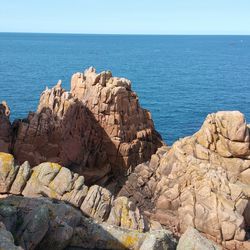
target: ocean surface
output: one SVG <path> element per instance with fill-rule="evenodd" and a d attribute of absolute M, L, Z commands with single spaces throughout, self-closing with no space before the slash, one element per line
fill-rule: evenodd
<path fill-rule="evenodd" d="M 46 86 L 51 87 L 61 79 L 65 88 L 69 90 L 71 74 L 81 71 L 90 66 L 94 66 L 98 71 L 111 70 L 115 76 L 125 77 L 131 80 L 133 89 L 137 92 L 141 105 L 151 111 L 157 129 L 169 145 L 179 138 L 192 134 L 199 129 L 207 114 L 221 110 L 241 110 L 250 124 L 250 36 L 157 36 L 113 35 L 81 35 L 0 33 L 0 101 L 6 99 L 11 109 L 11 119 L 22 118 L 26 117 L 29 111 L 36 110 L 40 94 Z"/>

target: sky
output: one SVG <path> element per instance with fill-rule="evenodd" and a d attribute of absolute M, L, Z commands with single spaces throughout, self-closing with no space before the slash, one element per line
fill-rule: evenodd
<path fill-rule="evenodd" d="M 0 0 L 0 32 L 27 32 L 50 33 L 76 33 L 99 34 L 205 34 L 241 34 L 250 35 L 250 0 L 87 0 Z"/>

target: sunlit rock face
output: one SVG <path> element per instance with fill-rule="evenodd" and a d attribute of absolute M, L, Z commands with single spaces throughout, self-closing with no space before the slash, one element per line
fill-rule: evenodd
<path fill-rule="evenodd" d="M 127 170 L 131 167 L 148 160 L 150 157 L 162 143 L 160 135 L 155 131 L 150 112 L 140 107 L 139 101 L 136 93 L 131 90 L 131 82 L 127 79 L 123 78 L 113 77 L 111 71 L 102 72 L 97 74 L 95 69 L 91 67 L 83 73 L 77 73 L 72 76 L 71 85 L 71 94 L 81 100 L 90 112 L 93 119 L 99 124 L 103 134 L 103 144 L 109 160 L 114 170 L 117 171 Z"/>
<path fill-rule="evenodd" d="M 28 159 L 32 167 L 33 166 L 45 161 L 56 162 L 68 167 L 77 172 L 84 174 L 87 182 L 105 184 L 111 175 L 120 176 L 125 176 L 135 166 L 143 161 L 147 161 L 162 143 L 160 135 L 155 131 L 153 122 L 150 113 L 140 107 L 137 95 L 131 89 L 131 84 L 129 80 L 122 78 L 112 77 L 111 72 L 104 72 L 97 74 L 94 68 L 90 68 L 83 73 L 77 73 L 72 76 L 71 87 L 71 92 L 65 91 L 61 86 L 60 80 L 56 86 L 51 89 L 46 89 L 41 95 L 37 111 L 34 113 L 30 113 L 27 119 L 16 121 L 13 126 L 14 136 L 13 152 L 17 161 L 21 163 Z"/>
<path fill-rule="evenodd" d="M 156 203 L 155 213 L 152 217 L 163 224 L 173 226 L 182 233 L 190 226 L 195 228 L 207 235 L 207 236 L 229 248 L 232 248 L 249 237 L 246 231 L 250 224 L 250 212 L 249 208 L 250 198 L 250 162 L 249 139 L 249 129 L 245 121 L 244 115 L 239 112 L 234 111 L 232 112 L 220 112 L 208 115 L 200 130 L 192 136 L 180 140 L 176 142 L 168 153 L 164 154 L 157 169 L 156 173 L 157 183 L 154 196 Z"/>

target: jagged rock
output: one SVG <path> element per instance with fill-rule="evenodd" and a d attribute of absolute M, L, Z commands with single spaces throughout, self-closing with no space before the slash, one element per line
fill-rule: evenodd
<path fill-rule="evenodd" d="M 83 73 L 74 74 L 72 77 L 70 92 L 65 91 L 61 86 L 61 82 L 51 89 L 47 89 L 42 93 L 37 111 L 36 113 L 30 113 L 27 119 L 15 121 L 13 128 L 14 135 L 13 142 L 13 151 L 16 158 L 20 164 L 26 160 L 33 166 L 45 161 L 56 162 L 70 168 L 72 170 L 85 176 L 86 183 L 91 184 L 95 183 L 105 184 L 111 175 L 115 174 L 121 179 L 133 167 L 140 163 L 149 159 L 150 157 L 162 143 L 160 135 L 155 131 L 152 119 L 150 113 L 140 107 L 137 96 L 131 89 L 131 84 L 129 80 L 122 78 L 112 77 L 111 72 L 103 72 L 98 75 L 92 67 Z"/>
<path fill-rule="evenodd" d="M 91 114 L 101 127 L 103 132 L 103 144 L 114 171 L 120 173 L 142 162 L 147 161 L 150 157 L 162 143 L 160 136 L 155 130 L 149 111 L 141 108 L 136 93 L 131 90 L 131 82 L 124 78 L 112 77 L 112 73 L 108 71 L 97 74 L 95 69 L 91 67 L 83 73 L 77 73 L 72 76 L 71 85 L 71 94 L 83 102 L 86 107 L 90 110 Z"/>
<path fill-rule="evenodd" d="M 22 250 L 22 248 L 15 245 L 14 243 L 14 239 L 12 235 L 9 231 L 6 230 L 5 226 L 1 221 L 0 224 L 0 249 L 3 250 Z"/>
<path fill-rule="evenodd" d="M 90 187 L 86 197 L 83 202 L 81 206 L 81 211 L 85 214 L 95 219 L 100 222 L 101 222 L 107 219 L 110 211 L 111 205 L 113 198 L 112 194 L 106 189 L 96 185 L 94 185 Z"/>
<path fill-rule="evenodd" d="M 15 131 L 16 136 L 13 151 L 16 159 L 21 163 L 27 160 L 33 166 L 45 161 L 56 162 L 72 169 L 82 174 L 89 169 L 94 172 L 90 176 L 86 175 L 86 178 L 89 178 L 91 182 L 95 182 L 102 178 L 107 174 L 108 164 L 106 161 L 106 155 L 102 147 L 102 136 L 98 124 L 89 117 L 87 110 L 82 103 L 77 100 L 69 93 L 62 88 L 59 82 L 54 88 L 45 90 L 41 96 L 39 105 L 36 113 L 30 113 L 27 119 L 16 121 L 13 126 Z M 94 170 L 98 169 L 99 173 Z"/>
<path fill-rule="evenodd" d="M 18 218 L 11 232 L 15 238 L 15 242 L 22 245 L 25 241 L 24 249 L 46 249 L 50 250 L 73 249 L 100 249 L 119 250 L 132 249 L 136 250 L 153 249 L 172 250 L 176 248 L 176 242 L 171 233 L 165 230 L 148 233 L 140 233 L 135 230 L 124 229 L 104 223 L 98 224 L 94 221 L 83 216 L 80 211 L 60 201 L 55 202 L 46 198 L 29 198 L 18 196 L 11 196 L 0 200 L 0 207 L 4 207 L 5 210 L 15 207 L 18 214 Z M 33 221 L 31 219 L 34 214 L 36 215 Z M 39 227 L 41 231 L 38 237 Z"/>
<path fill-rule="evenodd" d="M 181 237 L 179 241 L 177 246 L 177 250 L 220 250 L 221 248 L 201 235 L 198 231 L 191 227 L 189 227 L 186 231 Z"/>
<path fill-rule="evenodd" d="M 107 223 L 112 224 L 110 225 L 120 226 L 123 228 L 133 229 L 137 230 L 141 232 L 145 231 L 147 228 L 146 222 L 144 218 L 140 213 L 139 209 L 126 197 L 119 197 L 113 201 L 112 207 Z"/>
<path fill-rule="evenodd" d="M 246 234 L 246 230 L 249 226 L 249 211 L 247 207 L 250 201 L 250 188 L 248 176 L 250 167 L 249 136 L 249 129 L 246 123 L 243 115 L 239 112 L 219 112 L 208 116 L 201 129 L 194 135 L 180 140 L 176 142 L 168 153 L 163 155 L 156 173 L 157 185 L 155 191 L 156 207 L 155 212 L 151 219 L 157 220 L 163 224 L 169 226 L 173 226 L 182 233 L 190 226 L 194 227 L 218 243 L 223 244 L 227 248 L 239 247 L 243 241 L 249 237 Z"/>
<path fill-rule="evenodd" d="M 1 105 L 0 103 L 0 151 L 8 153 L 10 151 L 11 141 L 11 124 L 9 120 L 10 112 L 10 110 L 6 102 L 5 101 L 2 101 Z"/>

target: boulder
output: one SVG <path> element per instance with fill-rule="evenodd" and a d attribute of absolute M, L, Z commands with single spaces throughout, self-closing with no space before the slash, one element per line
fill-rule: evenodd
<path fill-rule="evenodd" d="M 86 197 L 80 207 L 81 211 L 86 215 L 91 217 L 95 219 L 99 222 L 105 221 L 107 219 L 110 212 L 112 200 L 113 200 L 113 197 L 109 190 L 106 189 L 96 185 L 94 185 L 90 187 Z"/>
<path fill-rule="evenodd" d="M 107 223 L 111 225 L 119 226 L 123 228 L 132 229 L 137 230 L 141 232 L 147 230 L 147 227 L 145 219 L 133 202 L 129 201 L 130 200 L 126 197 L 119 197 L 114 200 L 114 201 L 112 205 L 111 211 L 108 218 Z"/>
<path fill-rule="evenodd" d="M 176 248 L 176 241 L 173 236 L 169 231 L 164 230 L 147 233 L 141 233 L 136 230 L 127 229 L 123 229 L 119 227 L 105 223 L 98 223 L 92 219 L 86 218 L 80 211 L 61 201 L 53 201 L 47 198 L 30 198 L 19 196 L 11 196 L 0 200 L 0 207 L 4 207 L 4 210 L 15 207 L 18 218 L 11 232 L 16 242 L 21 245 L 25 249 L 46 249 L 50 250 L 75 249 L 103 249 L 116 250 L 135 249 L 142 250 L 146 249 L 173 250 Z M 13 238 L 9 235 L 10 242 L 13 242 Z M 5 223 L 11 218 L 5 218 Z M 12 247 L 5 249 L 20 249 Z M 0 240 L 2 236 L 0 228 Z M 4 243 L 0 242 L 0 245 Z"/>
<path fill-rule="evenodd" d="M 208 116 L 205 121 L 200 130 L 192 136 L 180 140 L 174 143 L 169 152 L 161 157 L 160 163 L 156 173 L 156 180 L 157 184 L 155 190 L 154 198 L 156 206 L 151 219 L 157 220 L 162 224 L 175 229 L 181 233 L 185 232 L 190 225 L 215 241 L 228 247 L 229 245 L 240 244 L 248 238 L 246 231 L 249 226 L 249 212 L 247 209 L 250 198 L 250 187 L 248 177 L 248 172 L 250 168 L 249 133 L 249 129 L 245 121 L 243 114 L 235 111 L 233 112 L 219 112 Z"/>
<path fill-rule="evenodd" d="M 202 236 L 197 230 L 191 227 L 189 227 L 179 240 L 177 247 L 177 250 L 220 250 L 223 249 L 211 241 Z"/>
<path fill-rule="evenodd" d="M 12 235 L 9 231 L 6 230 L 5 226 L 1 221 L 0 224 L 0 249 L 3 250 L 21 250 L 24 248 L 19 247 L 14 244 L 14 239 Z"/>
<path fill-rule="evenodd" d="M 16 176 L 13 183 L 12 182 L 10 193 L 18 195 L 21 194 L 31 174 L 31 168 L 28 162 L 26 160 L 19 168 Z"/>

